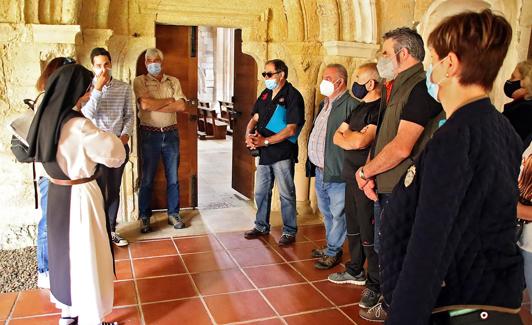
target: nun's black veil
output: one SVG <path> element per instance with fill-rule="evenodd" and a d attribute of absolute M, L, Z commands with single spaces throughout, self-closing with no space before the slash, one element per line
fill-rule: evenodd
<path fill-rule="evenodd" d="M 57 147 L 63 122 L 73 116 L 82 116 L 73 110 L 77 101 L 86 91 L 91 82 L 93 75 L 89 70 L 78 64 L 70 64 L 62 67 L 55 71 L 49 78 L 45 87 L 45 94 L 32 122 L 27 138 L 29 146 L 28 154 L 38 162 L 48 162 L 55 161 L 56 157 Z"/>

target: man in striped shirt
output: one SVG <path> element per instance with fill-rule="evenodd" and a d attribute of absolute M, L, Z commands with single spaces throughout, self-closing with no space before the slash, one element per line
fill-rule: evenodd
<path fill-rule="evenodd" d="M 93 122 L 95 126 L 104 131 L 113 133 L 121 139 L 126 149 L 126 154 L 129 155 L 129 148 L 128 143 L 133 127 L 133 113 L 134 99 L 130 85 L 111 77 L 112 66 L 110 53 L 103 48 L 94 48 L 91 53 L 91 59 L 95 76 L 88 100 L 81 109 L 82 114 Z M 111 233 L 111 240 L 118 246 L 124 246 L 128 244 L 127 240 L 116 234 L 116 222 L 120 199 L 120 189 L 123 172 L 129 157 L 127 157 L 123 165 L 118 168 L 111 168 L 100 165 L 100 175 L 98 179 L 98 183 L 102 191 L 105 203 L 105 211 Z"/>

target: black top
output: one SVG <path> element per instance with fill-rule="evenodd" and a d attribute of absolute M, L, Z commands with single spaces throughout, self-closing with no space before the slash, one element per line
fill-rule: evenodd
<path fill-rule="evenodd" d="M 428 93 L 425 79 L 416 84 L 410 93 L 407 102 L 402 110 L 400 119 L 415 123 L 425 128 L 429 122 L 439 114 L 442 110 L 442 106 Z M 382 105 L 381 110 L 379 114 L 377 126 L 377 135 L 380 130 L 381 123 L 383 118 L 386 105 Z M 371 155 L 373 159 L 375 156 L 375 141 L 371 149 Z M 384 97 L 381 101 L 385 101 Z"/>
<path fill-rule="evenodd" d="M 377 125 L 378 121 L 379 113 L 380 100 L 376 100 L 368 103 L 362 101 L 358 107 L 354 110 L 351 113 L 345 121 L 345 123 L 349 124 L 349 129 L 352 131 L 360 131 L 369 124 Z M 354 177 L 355 171 L 366 163 L 369 151 L 369 146 L 368 148 L 356 150 L 344 150 L 344 160 L 342 172 L 342 176 L 345 181 L 354 182 Z"/>
<path fill-rule="evenodd" d="M 390 305 L 387 324 L 426 325 L 434 308 L 457 305 L 486 305 L 516 308 L 521 306 L 523 283 L 523 261 L 515 240 L 516 210 L 518 195 L 517 182 L 521 158 L 522 143 L 510 124 L 493 106 L 487 98 L 466 105 L 454 113 L 434 135 L 419 158 L 395 187 L 388 205 L 382 215 L 380 263 L 381 267 L 381 287 L 386 303 Z"/>
<path fill-rule="evenodd" d="M 503 113 L 509 120 L 512 125 L 523 141 L 529 142 L 532 135 L 532 100 L 519 99 L 521 100 L 516 100 L 504 105 L 504 109 Z"/>
<path fill-rule="evenodd" d="M 259 119 L 257 129 L 258 133 L 265 137 L 273 136 L 275 133 L 265 128 L 266 127 L 277 107 L 277 105 L 284 106 L 286 110 L 286 124 L 296 124 L 299 131 L 305 122 L 304 100 L 300 92 L 287 81 L 273 100 L 272 97 L 272 91 L 268 89 L 263 90 L 253 107 L 252 114 L 259 113 Z M 268 165 L 282 160 L 291 159 L 297 162 L 298 152 L 298 145 L 287 139 L 282 142 L 259 148 L 260 154 L 259 165 Z"/>
<path fill-rule="evenodd" d="M 442 111 L 442 106 L 428 93 L 425 79 L 415 85 L 410 94 L 408 100 L 401 113 L 401 120 L 404 120 L 415 123 L 423 127 L 438 114 Z"/>

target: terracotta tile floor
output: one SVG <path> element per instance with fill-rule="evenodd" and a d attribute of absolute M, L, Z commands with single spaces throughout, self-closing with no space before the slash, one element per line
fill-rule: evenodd
<path fill-rule="evenodd" d="M 107 321 L 118 321 L 120 325 L 220 324 L 229 323 L 252 324 L 357 324 L 362 325 L 373 324 L 358 318 L 358 303 L 363 288 L 351 285 L 334 285 L 325 279 L 332 271 L 322 271 L 314 269 L 310 254 L 313 249 L 323 245 L 324 231 L 322 226 L 301 226 L 296 245 L 288 248 L 279 248 L 276 243 L 281 231 L 277 229 L 272 230 L 272 235 L 258 240 L 245 240 L 241 233 L 224 233 L 137 242 L 128 247 L 115 250 L 117 279 L 115 283 L 115 308 Z M 48 290 L 34 290 L 18 293 L 0 294 L 0 325 L 16 324 L 56 325 L 59 317 L 58 310 L 50 304 Z M 521 314 L 524 324 L 531 324 L 530 303 L 527 297 Z M 333 271 L 343 270 L 343 266 L 336 266 Z"/>

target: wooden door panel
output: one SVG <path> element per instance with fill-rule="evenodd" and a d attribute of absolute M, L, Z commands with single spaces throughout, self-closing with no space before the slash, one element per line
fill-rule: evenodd
<path fill-rule="evenodd" d="M 179 79 L 183 92 L 188 99 L 193 99 L 197 97 L 197 57 L 190 55 L 197 47 L 197 38 L 191 36 L 198 32 L 195 27 L 162 25 L 156 24 L 156 47 L 162 51 L 164 56 L 163 65 L 164 73 Z M 180 139 L 180 161 L 178 172 L 180 199 L 180 208 L 197 207 L 197 156 L 196 117 L 185 113 L 177 113 L 177 121 Z M 167 209 L 166 181 L 163 162 L 161 158 L 154 181 L 151 209 Z"/>
<path fill-rule="evenodd" d="M 250 56 L 242 53 L 242 34 L 241 30 L 235 30 L 235 43 L 234 56 L 235 60 L 234 79 L 234 110 L 238 112 L 235 116 L 233 130 L 232 183 L 232 188 L 248 198 L 253 198 L 255 162 L 248 149 L 245 145 L 246 127 L 251 117 L 251 112 L 257 97 L 257 66 L 255 60 Z"/>

